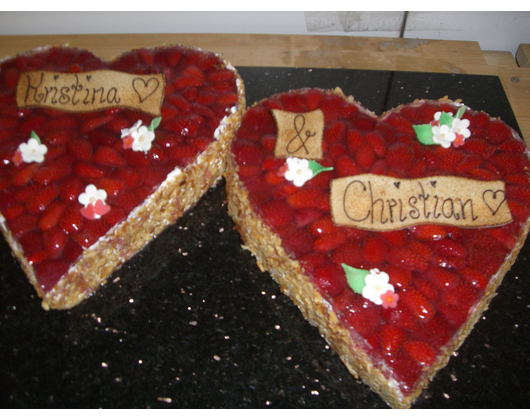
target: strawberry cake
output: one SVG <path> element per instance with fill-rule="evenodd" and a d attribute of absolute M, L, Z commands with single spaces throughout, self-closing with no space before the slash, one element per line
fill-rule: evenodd
<path fill-rule="evenodd" d="M 74 306 L 93 293 L 108 276 L 190 208 L 223 175 L 231 125 L 238 121 L 245 106 L 243 83 L 236 70 L 216 54 L 199 49 L 180 46 L 134 49 L 111 61 L 103 61 L 88 51 L 66 47 L 46 47 L 0 61 L 0 226 L 3 234 L 46 309 L 65 309 Z"/>
<path fill-rule="evenodd" d="M 525 143 L 515 131 L 500 120 L 449 99 L 416 101 L 376 116 L 339 90 L 301 89 L 276 94 L 248 108 L 233 136 L 225 175 L 229 210 L 246 245 L 262 270 L 266 270 L 331 345 L 354 376 L 359 377 L 393 408 L 408 408 L 465 339 L 490 302 L 504 276 L 514 262 L 526 238 L 530 219 L 530 164 Z"/>

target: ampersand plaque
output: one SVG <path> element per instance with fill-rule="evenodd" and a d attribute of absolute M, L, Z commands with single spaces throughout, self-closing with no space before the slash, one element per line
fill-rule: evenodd
<path fill-rule="evenodd" d="M 322 144 L 322 140 L 324 128 L 324 115 L 322 111 L 318 109 L 307 113 L 294 113 L 275 109 L 271 111 L 277 124 L 278 132 L 275 150 L 275 158 L 296 157 L 306 159 L 318 160 L 323 158 Z"/>

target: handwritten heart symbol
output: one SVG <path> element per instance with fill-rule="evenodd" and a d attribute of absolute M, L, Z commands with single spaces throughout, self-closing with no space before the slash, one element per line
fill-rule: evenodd
<path fill-rule="evenodd" d="M 491 190 L 487 190 L 483 192 L 483 200 L 487 207 L 489 208 L 493 215 L 495 215 L 506 200 L 506 192 L 503 190 L 497 190 L 495 191 Z"/>
<path fill-rule="evenodd" d="M 92 76 L 91 75 L 87 75 L 86 77 L 87 81 L 90 81 Z"/>
<path fill-rule="evenodd" d="M 59 79 L 59 75 L 54 75 L 54 80 L 58 80 Z"/>
<path fill-rule="evenodd" d="M 160 82 L 155 78 L 150 78 L 146 81 L 145 79 L 141 78 L 135 78 L 132 83 L 133 88 L 137 94 L 141 103 L 151 96 L 159 88 Z"/>
<path fill-rule="evenodd" d="M 399 189 L 400 185 L 400 182 L 394 182 L 394 186 Z"/>
<path fill-rule="evenodd" d="M 436 186 L 437 181 L 433 180 L 435 181 L 431 181 L 430 183 L 433 187 L 437 187 Z"/>

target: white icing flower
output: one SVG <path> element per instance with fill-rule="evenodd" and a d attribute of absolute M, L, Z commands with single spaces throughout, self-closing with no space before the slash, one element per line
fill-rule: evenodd
<path fill-rule="evenodd" d="M 434 114 L 434 119 L 435 121 L 439 121 L 441 117 L 442 113 L 443 112 L 439 111 Z M 452 116 L 454 114 L 451 112 L 447 113 Z"/>
<path fill-rule="evenodd" d="M 372 269 L 369 274 L 365 276 L 365 285 L 362 291 L 362 296 L 367 299 L 378 305 L 382 305 L 383 302 L 380 296 L 389 291 L 394 292 L 394 286 L 389 283 L 389 276 L 387 273 L 379 271 L 378 269 Z"/>
<path fill-rule="evenodd" d="M 138 130 L 130 134 L 134 139 L 132 145 L 133 151 L 142 151 L 146 152 L 150 150 L 152 142 L 155 138 L 155 134 L 154 131 L 150 131 L 146 126 L 141 126 Z"/>
<path fill-rule="evenodd" d="M 102 189 L 98 189 L 92 183 L 86 187 L 85 192 L 79 195 L 78 200 L 84 207 L 80 210 L 82 215 L 87 218 L 91 220 L 95 220 L 99 219 L 106 214 L 111 210 L 110 206 L 105 203 L 107 196 L 106 191 Z"/>
<path fill-rule="evenodd" d="M 94 204 L 99 200 L 104 203 L 107 197 L 106 191 L 102 189 L 97 189 L 95 185 L 91 184 L 86 187 L 85 192 L 80 194 L 78 198 L 79 203 L 86 207 L 90 204 Z"/>
<path fill-rule="evenodd" d="M 44 157 L 48 150 L 46 145 L 42 144 L 35 138 L 31 138 L 25 143 L 21 143 L 18 149 L 22 156 L 22 160 L 27 163 L 35 162 L 40 163 L 44 161 Z"/>
<path fill-rule="evenodd" d="M 295 157 L 291 157 L 286 160 L 288 166 L 288 170 L 286 171 L 284 176 L 288 181 L 292 181 L 295 186 L 300 187 L 313 177 L 313 171 L 309 167 L 309 161 L 305 159 L 300 159 Z"/>
<path fill-rule="evenodd" d="M 468 119 L 464 119 L 454 118 L 452 122 L 452 131 L 457 135 L 461 135 L 466 139 L 471 136 L 471 132 L 468 128 L 470 124 L 470 122 Z"/>
<path fill-rule="evenodd" d="M 433 137 L 433 141 L 438 144 L 445 148 L 450 147 L 452 142 L 456 139 L 456 134 L 451 129 L 448 125 L 442 124 L 444 125 L 436 126 L 432 126 Z"/>
<path fill-rule="evenodd" d="M 121 130 L 121 137 L 123 140 L 123 147 L 126 149 L 132 148 L 133 152 L 142 151 L 146 153 L 151 149 L 152 142 L 155 138 L 154 129 L 160 124 L 161 117 L 154 119 L 149 127 L 141 125 L 143 121 L 139 120 L 130 128 Z"/>
<path fill-rule="evenodd" d="M 122 139 L 130 135 L 138 130 L 142 123 L 141 119 L 140 121 L 139 119 L 131 128 L 127 129 L 122 129 L 121 132 L 121 137 Z"/>

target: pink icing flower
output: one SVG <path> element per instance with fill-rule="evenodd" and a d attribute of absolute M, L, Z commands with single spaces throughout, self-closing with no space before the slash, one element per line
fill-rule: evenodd
<path fill-rule="evenodd" d="M 456 134 L 456 138 L 452 144 L 455 148 L 463 146 L 465 143 L 465 136 L 461 134 Z"/>
<path fill-rule="evenodd" d="M 124 149 L 131 149 L 134 142 L 134 137 L 131 135 L 129 135 L 123 138 L 123 145 Z"/>
<path fill-rule="evenodd" d="M 20 164 L 24 161 L 23 158 L 22 152 L 19 150 L 17 150 L 14 155 L 13 158 L 13 162 L 17 168 Z"/>
<path fill-rule="evenodd" d="M 383 308 L 395 308 L 399 299 L 399 295 L 391 290 L 388 290 L 380 296 L 382 303 Z"/>
<path fill-rule="evenodd" d="M 84 206 L 81 210 L 82 215 L 87 218 L 91 220 L 98 219 L 110 211 L 110 206 L 105 203 L 107 196 L 106 190 L 101 189 L 97 189 L 92 183 L 86 187 L 85 192 L 81 193 L 78 198 L 78 201 Z"/>

